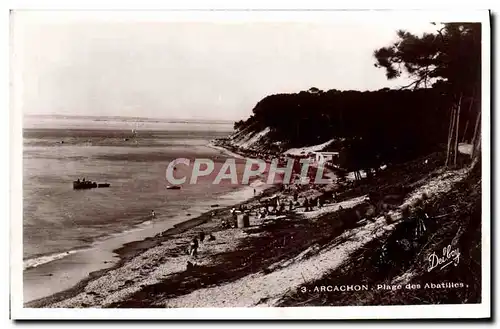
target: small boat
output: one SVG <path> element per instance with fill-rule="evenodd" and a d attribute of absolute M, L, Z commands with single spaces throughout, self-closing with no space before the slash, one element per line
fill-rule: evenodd
<path fill-rule="evenodd" d="M 166 187 L 166 189 L 171 190 L 177 190 L 181 189 L 181 187 L 177 185 L 170 185 Z"/>
<path fill-rule="evenodd" d="M 96 182 L 86 181 L 73 181 L 73 189 L 79 190 L 80 189 L 89 189 L 98 187 Z"/>
<path fill-rule="evenodd" d="M 73 189 L 78 190 L 84 189 L 101 188 L 106 187 L 110 187 L 110 183 L 100 183 L 89 181 L 84 181 L 76 180 L 78 181 L 73 181 Z"/>

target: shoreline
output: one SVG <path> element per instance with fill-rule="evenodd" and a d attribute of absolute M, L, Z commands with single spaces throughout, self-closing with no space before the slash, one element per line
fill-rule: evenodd
<path fill-rule="evenodd" d="M 223 216 L 228 214 L 231 208 L 246 204 L 253 201 L 258 197 L 253 197 L 244 201 L 207 212 L 199 216 L 177 224 L 173 227 L 154 236 L 145 239 L 127 243 L 113 251 L 119 259 L 115 265 L 111 267 L 90 273 L 87 278 L 83 279 L 73 287 L 49 296 L 38 299 L 25 303 L 24 307 L 35 308 L 41 308 L 50 306 L 54 304 L 59 303 L 74 297 L 83 292 L 86 286 L 92 281 L 104 276 L 110 272 L 121 268 L 134 258 L 139 256 L 148 250 L 161 245 L 164 241 L 175 240 L 174 236 L 180 234 L 188 234 L 194 229 L 212 221 L 212 216 Z M 277 186 L 271 186 L 261 192 L 261 196 L 266 196 L 273 193 L 277 190 Z"/>
<path fill-rule="evenodd" d="M 244 159 L 249 158 L 234 152 L 228 149 L 221 146 L 215 144 L 214 141 L 210 141 L 206 146 L 211 148 L 222 152 L 225 153 L 230 156 L 241 159 Z"/>
<path fill-rule="evenodd" d="M 141 253 L 160 244 L 167 237 L 186 232 L 194 228 L 209 222 L 213 216 L 219 216 L 229 212 L 230 209 L 253 201 L 258 196 L 254 195 L 251 197 L 246 197 L 242 200 L 223 206 L 217 205 L 214 209 L 203 212 L 196 217 L 181 221 L 174 224 L 169 228 L 158 233 L 144 238 L 124 243 L 119 247 L 112 250 L 111 252 L 116 260 L 112 266 L 105 267 L 98 270 L 89 272 L 87 276 L 76 283 L 69 288 L 54 293 L 44 297 L 34 299 L 24 303 L 24 307 L 44 307 L 70 298 L 75 296 L 82 291 L 88 283 L 103 276 L 109 272 L 120 268 L 130 260 L 137 256 Z M 245 186 L 236 193 L 244 191 L 249 188 L 260 190 L 258 195 L 262 196 L 275 191 L 277 184 L 268 185 L 262 182 L 262 185 L 255 187 L 251 185 Z M 211 142 L 205 146 L 220 151 L 230 156 L 236 156 L 240 158 L 246 158 L 222 147 L 217 147 Z M 102 266 L 114 261 L 105 260 Z M 96 247 L 92 246 L 83 250 L 88 250 Z M 39 265 L 51 264 L 50 262 Z M 68 253 L 69 256 L 75 253 Z M 258 181 L 258 179 L 251 182 Z M 169 224 L 164 222 L 163 224 Z"/>

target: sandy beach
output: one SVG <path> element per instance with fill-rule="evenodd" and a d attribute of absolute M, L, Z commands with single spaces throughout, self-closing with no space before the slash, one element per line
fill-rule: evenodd
<path fill-rule="evenodd" d="M 179 214 L 173 217 L 169 215 L 166 221 L 162 216 L 142 223 L 135 228 L 97 241 L 89 248 L 62 253 L 59 259 L 51 255 L 52 259 L 46 261 L 49 263 L 37 266 L 24 273 L 25 284 L 30 288 L 24 292 L 27 299 L 27 305 L 43 305 L 48 301 L 63 299 L 73 294 L 90 281 L 115 268 L 121 268 L 125 261 L 131 259 L 140 252 L 157 244 L 170 237 L 210 221 L 215 217 L 220 217 L 229 214 L 229 210 L 239 203 L 251 200 L 257 194 L 265 195 L 275 190 L 269 185 L 259 179 L 253 178 L 248 186 L 244 186 L 222 195 L 217 199 L 208 204 L 201 202 L 198 207 L 194 206 L 184 214 Z M 208 143 L 208 147 L 232 157 L 245 158 L 223 148 Z M 203 212 L 199 210 L 204 208 L 210 210 Z M 43 261 L 43 256 L 39 259 Z"/>

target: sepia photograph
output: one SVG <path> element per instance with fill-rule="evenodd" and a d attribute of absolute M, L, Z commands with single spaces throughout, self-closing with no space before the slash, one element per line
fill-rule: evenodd
<path fill-rule="evenodd" d="M 12 10 L 10 14 L 10 58 L 11 170 L 11 303 L 13 318 L 22 319 L 265 319 L 490 318 L 490 278 L 490 14 L 487 10 L 451 11 L 64 11 Z"/>

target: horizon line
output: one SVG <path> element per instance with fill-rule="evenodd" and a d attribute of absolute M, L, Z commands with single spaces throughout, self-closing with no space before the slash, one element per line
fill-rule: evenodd
<path fill-rule="evenodd" d="M 207 121 L 216 122 L 233 123 L 239 119 L 225 119 L 203 118 L 189 118 L 155 117 L 134 116 L 124 115 L 95 115 L 73 114 L 61 114 L 29 113 L 24 113 L 23 116 L 26 117 L 64 117 L 87 118 L 120 118 L 142 120 L 151 120 L 178 121 Z"/>

